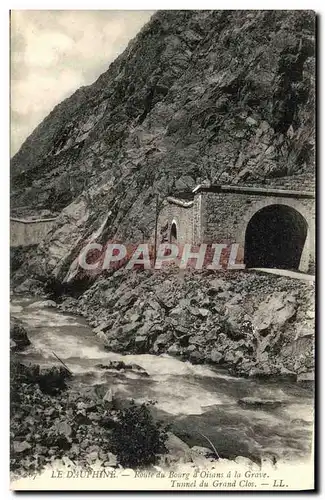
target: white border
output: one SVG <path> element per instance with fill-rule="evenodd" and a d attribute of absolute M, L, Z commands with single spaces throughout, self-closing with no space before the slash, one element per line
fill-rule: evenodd
<path fill-rule="evenodd" d="M 3 159 L 0 170 L 2 192 L 1 201 L 2 232 L 1 239 L 1 294 L 0 298 L 2 327 L 1 346 L 1 368 L 2 374 L 1 411 L 1 483 L 3 498 L 10 498 L 13 494 L 9 490 L 9 449 L 8 440 L 9 418 L 9 396 L 8 392 L 9 382 L 8 372 L 9 330 L 8 300 L 9 296 L 9 146 L 9 50 L 9 32 L 8 13 L 9 9 L 35 9 L 44 10 L 55 9 L 84 10 L 109 9 L 122 10 L 191 9 L 238 9 L 242 10 L 251 9 L 298 9 L 315 10 L 320 17 L 324 12 L 324 2 L 319 0 L 292 0 L 284 2 L 283 0 L 261 1 L 252 0 L 244 2 L 231 0 L 226 2 L 206 1 L 194 2 L 190 0 L 175 1 L 175 0 L 156 1 L 138 0 L 136 4 L 126 0 L 120 0 L 116 2 L 99 1 L 87 2 L 83 0 L 29 1 L 17 1 L 8 2 L 4 0 L 1 4 L 0 46 L 2 67 L 2 79 L 1 133 L 2 143 L 1 153 Z M 324 98 L 319 104 L 319 125 L 318 145 L 319 157 L 318 174 L 319 196 L 320 200 L 318 218 L 319 224 L 318 228 L 321 232 L 319 258 L 324 247 L 323 243 L 325 219 L 324 205 L 321 201 L 325 193 L 324 184 L 324 176 L 320 174 L 322 167 L 321 147 L 324 137 L 324 130 L 321 126 L 324 115 Z M 323 308 L 322 300 L 325 284 L 321 266 L 319 270 L 319 287 L 318 294 L 320 317 L 320 323 L 318 327 L 318 360 L 325 360 L 324 349 L 324 343 L 320 338 L 325 334 L 322 328 L 323 318 L 321 312 Z M 320 23 L 324 26 L 324 20 L 320 19 L 318 26 L 319 60 L 320 66 L 318 86 L 319 92 L 324 81 L 324 39 L 321 35 Z M 318 393 L 320 414 L 317 418 L 320 425 L 324 407 L 325 392 L 322 388 L 323 374 L 322 370 Z M 231 496 L 240 498 L 241 493 L 218 493 L 219 496 Z M 95 498 L 99 495 L 83 494 L 83 498 Z M 110 498 L 120 498 L 124 495 L 109 494 Z M 39 495 L 32 494 L 28 498 L 39 498 Z M 320 429 L 318 429 L 318 444 L 320 441 Z M 68 498 L 68 494 L 62 494 L 61 498 Z M 159 497 L 169 497 L 167 494 Z M 323 363 L 319 363 L 319 370 Z M 50 497 L 48 493 L 43 497 Z M 323 482 L 320 477 L 321 487 Z"/>

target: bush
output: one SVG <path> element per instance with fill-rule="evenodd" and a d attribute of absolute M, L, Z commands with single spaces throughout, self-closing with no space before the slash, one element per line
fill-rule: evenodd
<path fill-rule="evenodd" d="M 133 399 L 128 407 L 117 412 L 117 420 L 111 440 L 112 451 L 117 455 L 118 462 L 124 467 L 128 467 L 132 468 L 142 466 L 148 466 L 157 463 L 160 454 L 166 453 L 167 449 L 165 445 L 167 438 L 167 427 L 160 422 L 155 422 L 150 411 L 150 407 L 153 403 L 144 403 L 140 406 L 136 405 Z"/>

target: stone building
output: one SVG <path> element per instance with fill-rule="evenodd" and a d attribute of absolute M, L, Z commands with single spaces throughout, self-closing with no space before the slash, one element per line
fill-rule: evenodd
<path fill-rule="evenodd" d="M 188 243 L 195 245 L 202 243 L 238 243 L 240 250 L 239 259 L 249 267 L 293 269 L 305 272 L 313 272 L 315 256 L 315 199 L 313 192 L 263 187 L 248 187 L 236 185 L 202 185 L 196 187 L 190 195 L 167 198 L 159 215 L 157 232 L 160 243 L 165 241 L 176 242 L 181 245 Z"/>

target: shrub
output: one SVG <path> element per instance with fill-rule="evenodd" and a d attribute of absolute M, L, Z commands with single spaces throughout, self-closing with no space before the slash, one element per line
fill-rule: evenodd
<path fill-rule="evenodd" d="M 117 411 L 117 420 L 111 440 L 112 450 L 117 456 L 118 462 L 124 467 L 128 467 L 132 468 L 142 466 L 148 466 L 157 463 L 160 454 L 167 452 L 165 444 L 167 437 L 167 427 L 160 422 L 155 422 L 151 414 L 150 409 L 152 402 L 144 403 L 140 406 L 132 400 L 128 408 Z"/>

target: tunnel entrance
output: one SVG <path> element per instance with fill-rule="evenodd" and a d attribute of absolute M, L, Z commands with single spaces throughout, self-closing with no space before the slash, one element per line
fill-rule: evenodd
<path fill-rule="evenodd" d="M 256 267 L 273 268 L 293 270 L 298 270 L 302 253 L 307 235 L 307 224 L 305 219 L 297 210 L 285 205 L 270 205 L 260 210 L 252 217 L 247 226 L 245 238 L 245 261 L 246 267 Z"/>
<path fill-rule="evenodd" d="M 170 243 L 177 243 L 177 228 L 175 223 L 173 222 L 171 227 L 170 236 Z"/>

